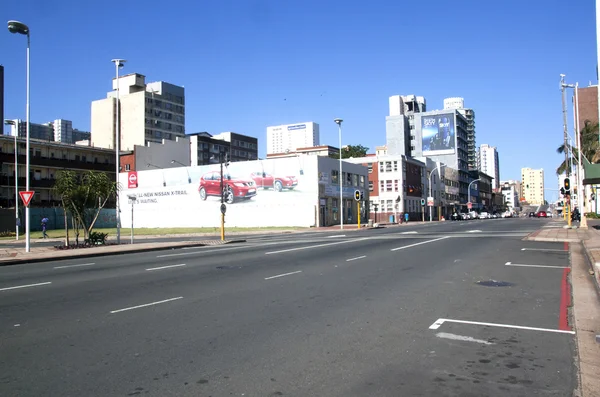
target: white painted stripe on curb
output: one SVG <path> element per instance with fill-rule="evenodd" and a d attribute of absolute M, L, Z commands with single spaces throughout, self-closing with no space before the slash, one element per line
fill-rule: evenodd
<path fill-rule="evenodd" d="M 78 267 L 83 267 L 95 265 L 95 263 L 84 263 L 84 264 L 67 265 L 61 266 L 57 266 L 53 268 L 55 269 L 60 269 Z"/>
<path fill-rule="evenodd" d="M 573 331 L 561 330 L 555 329 L 551 329 L 532 327 L 513 325 L 500 324 L 494 323 L 478 322 L 461 320 L 457 320 L 440 318 L 433 323 L 428 329 L 438 329 L 442 324 L 446 322 L 466 324 L 470 325 L 474 325 L 496 327 L 517 329 L 537 331 L 557 333 L 574 334 L 576 333 Z"/>
<path fill-rule="evenodd" d="M 433 242 L 449 238 L 452 236 L 445 236 L 440 238 L 439 238 L 422 242 L 417 243 L 405 246 L 392 249 L 389 251 L 395 251 L 413 247 L 416 246 Z"/>
<path fill-rule="evenodd" d="M 296 272 L 292 272 L 278 275 L 265 278 L 265 280 L 268 280 L 282 277 L 299 273 L 303 272 L 301 271 L 294 271 Z"/>
<path fill-rule="evenodd" d="M 171 268 L 178 267 L 186 266 L 186 264 L 177 264 L 175 265 L 168 265 L 159 267 L 144 269 L 147 271 L 153 271 L 165 269 Z"/>
<path fill-rule="evenodd" d="M 448 339 L 455 340 L 459 341 L 474 342 L 487 345 L 493 345 L 494 343 L 485 340 L 477 339 L 467 336 L 458 335 L 449 333 L 440 332 L 436 334 L 436 337 Z"/>
<path fill-rule="evenodd" d="M 0 291 L 12 290 L 17 289 L 32 287 L 46 285 L 51 284 L 51 282 L 42 282 L 44 283 L 40 283 L 25 285 L 23 285 L 11 287 L 1 288 Z"/>
<path fill-rule="evenodd" d="M 175 297 L 177 298 L 172 298 L 160 301 L 150 303 L 126 308 L 116 310 L 109 312 L 112 314 L 130 310 L 156 305 L 172 301 L 178 300 L 184 298 L 182 297 Z"/>
<path fill-rule="evenodd" d="M 510 262 L 506 262 L 508 263 L 505 263 L 505 266 L 527 267 L 546 268 L 552 268 L 563 269 L 568 267 L 566 266 L 558 266 L 542 265 L 538 265 L 518 264 L 514 264 Z"/>
<path fill-rule="evenodd" d="M 365 258 L 367 257 L 364 255 L 362 256 L 361 256 L 353 258 L 347 259 L 346 262 L 352 261 Z"/>

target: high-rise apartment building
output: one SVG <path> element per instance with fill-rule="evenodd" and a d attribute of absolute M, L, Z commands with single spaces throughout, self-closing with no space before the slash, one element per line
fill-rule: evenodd
<path fill-rule="evenodd" d="M 473 170 L 477 169 L 477 155 L 476 144 L 475 121 L 475 113 L 473 109 L 465 108 L 464 105 L 464 99 L 459 97 L 453 97 L 444 99 L 444 110 L 456 109 L 463 115 L 467 122 L 467 141 L 468 163 L 469 170 Z"/>
<path fill-rule="evenodd" d="M 499 170 L 499 158 L 497 148 L 486 144 L 482 144 L 479 149 L 477 159 L 477 169 L 494 178 L 492 181 L 492 188 L 496 189 L 500 187 Z"/>
<path fill-rule="evenodd" d="M 119 77 L 118 82 L 119 89 L 121 134 L 120 145 L 121 150 L 133 150 L 135 145 L 143 146 L 150 142 L 162 144 L 162 140 L 176 140 L 176 137 L 185 137 L 185 88 L 161 81 L 146 84 L 144 75 L 135 73 Z M 115 148 L 116 118 L 116 107 L 117 79 L 113 78 L 113 90 L 107 93 L 107 99 L 93 101 L 91 107 L 91 137 L 92 145 L 96 147 L 109 148 Z"/>
<path fill-rule="evenodd" d="M 426 110 L 426 102 L 424 97 L 412 95 L 397 95 L 389 97 L 389 116 L 386 117 L 386 143 L 388 154 L 393 155 L 403 155 L 412 156 L 416 146 L 415 142 L 416 138 L 415 131 L 415 114 L 425 112 Z"/>
<path fill-rule="evenodd" d="M 52 142 L 59 142 L 69 144 L 75 144 L 76 142 L 90 139 L 90 133 L 78 130 L 72 128 L 72 121 L 63 119 L 57 119 L 47 123 L 40 124 L 36 123 L 30 123 L 30 138 L 40 140 Z M 11 128 L 9 135 L 14 136 L 18 129 L 18 137 L 26 137 L 26 120 L 14 119 L 15 124 Z"/>
<path fill-rule="evenodd" d="M 319 124 L 312 122 L 304 122 L 304 123 L 285 125 L 273 126 L 267 127 L 267 155 L 272 154 L 280 154 L 289 151 L 295 151 L 299 148 L 311 147 L 320 145 L 320 141 Z"/>
<path fill-rule="evenodd" d="M 528 203 L 534 205 L 539 205 L 544 204 L 544 173 L 543 169 L 522 168 L 521 172 L 522 180 L 522 186 L 523 196 Z"/>

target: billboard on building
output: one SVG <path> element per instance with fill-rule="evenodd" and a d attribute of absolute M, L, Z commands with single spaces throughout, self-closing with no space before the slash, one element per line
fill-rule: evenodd
<path fill-rule="evenodd" d="M 428 115 L 423 115 L 421 118 L 422 144 L 422 151 L 424 156 L 429 156 L 449 154 L 454 154 L 456 147 L 456 139 L 454 113 L 446 113 L 448 114 Z"/>
<path fill-rule="evenodd" d="M 133 205 L 134 228 L 175 227 L 220 227 L 221 191 L 226 207 L 226 227 L 257 227 L 290 226 L 309 227 L 315 225 L 319 203 L 319 182 L 324 176 L 318 173 L 317 156 L 306 156 L 231 163 L 223 166 L 223 179 L 220 164 L 139 171 L 135 175 L 135 180 L 132 184 L 132 173 L 120 173 L 119 178 L 122 189 L 119 196 L 122 212 L 121 219 L 123 227 L 131 227 L 131 218 L 128 214 L 132 206 L 129 196 L 137 197 Z"/>

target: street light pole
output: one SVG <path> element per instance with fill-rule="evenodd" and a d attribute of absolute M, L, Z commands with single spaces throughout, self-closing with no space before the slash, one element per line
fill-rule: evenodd
<path fill-rule="evenodd" d="M 343 194 L 342 179 L 342 130 L 341 126 L 343 119 L 337 118 L 333 121 L 338 125 L 339 141 L 339 177 L 340 199 L 340 203 L 339 207 L 340 211 L 340 229 L 343 230 L 344 216 Z"/>
<path fill-rule="evenodd" d="M 18 121 L 8 120 L 4 120 L 4 125 L 10 125 L 15 127 L 14 134 L 14 153 L 15 159 L 14 157 L 15 179 L 15 228 L 16 240 L 19 240 L 19 221 L 18 210 L 19 206 L 18 204 L 19 200 L 18 187 L 18 146 L 17 139 L 19 128 Z"/>
<path fill-rule="evenodd" d="M 468 186 L 468 203 L 472 202 L 470 200 L 471 195 L 470 197 L 470 190 L 471 186 L 474 182 L 481 181 L 481 178 L 477 178 L 479 179 L 476 179 L 470 182 Z"/>
<path fill-rule="evenodd" d="M 186 167 L 189 167 L 180 162 L 176 160 L 171 160 L 171 163 L 174 164 L 178 164 L 187 168 L 185 168 L 187 173 L 188 179 L 188 183 L 191 184 L 191 179 L 188 168 Z"/>
<path fill-rule="evenodd" d="M 8 30 L 12 33 L 22 34 L 27 36 L 27 50 L 26 93 L 26 171 L 26 191 L 29 191 L 30 183 L 30 30 L 28 26 L 18 21 L 10 20 L 12 21 L 8 21 Z M 30 252 L 30 210 L 29 206 L 26 206 L 25 212 L 26 252 Z"/>
<path fill-rule="evenodd" d="M 576 136 L 578 151 L 578 170 L 577 174 L 578 194 L 578 202 L 581 219 L 580 222 L 580 227 L 587 228 L 587 220 L 585 214 L 585 207 L 584 209 L 585 201 L 585 188 L 583 185 L 583 175 L 584 169 L 582 161 L 581 133 L 580 129 L 579 116 L 578 88 L 578 81 L 575 85 L 575 120 Z"/>
<path fill-rule="evenodd" d="M 442 165 L 438 165 L 435 169 L 430 172 L 429 177 L 429 197 L 432 197 L 432 185 L 431 178 L 435 170 L 438 170 L 438 174 L 441 179 L 441 173 L 440 175 Z M 432 222 L 432 208 L 433 207 L 429 206 L 429 221 Z"/>
<path fill-rule="evenodd" d="M 115 65 L 116 73 L 116 106 L 115 129 L 115 153 L 116 165 L 115 163 L 117 189 L 116 190 L 116 234 L 117 244 L 120 244 L 120 231 L 121 227 L 120 214 L 119 191 L 118 187 L 120 168 L 120 138 L 121 134 L 120 111 L 120 101 L 119 94 L 120 96 L 119 83 L 119 69 L 123 67 L 126 60 L 122 59 L 115 59 L 111 60 Z"/>
<path fill-rule="evenodd" d="M 566 171 L 565 170 L 566 177 L 569 177 L 570 171 L 568 165 L 568 139 L 567 120 L 566 97 L 566 93 L 565 89 L 567 86 L 564 79 L 566 75 L 560 74 L 561 81 L 560 82 L 561 94 L 563 117 L 563 121 L 564 143 L 565 163 Z"/>

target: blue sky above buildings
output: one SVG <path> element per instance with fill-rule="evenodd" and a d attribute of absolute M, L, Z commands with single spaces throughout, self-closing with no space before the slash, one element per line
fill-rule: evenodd
<path fill-rule="evenodd" d="M 76 0 L 5 0 L 0 7 L 2 19 L 18 19 L 30 25 L 32 37 L 31 116 L 33 123 L 62 118 L 73 120 L 75 128 L 90 130 L 90 101 L 106 97 L 115 69 L 110 59 L 120 57 L 128 60 L 123 73 L 137 72 L 147 76 L 147 81 L 163 80 L 186 87 L 186 132 L 211 132 L 234 131 L 259 137 L 260 157 L 266 152 L 266 126 L 307 121 L 317 121 L 321 127 L 321 143 L 337 146 L 336 116 L 344 119 L 344 144 L 362 144 L 373 149 L 385 143 L 385 117 L 388 113 L 388 96 L 399 94 L 425 95 L 429 110 L 443 108 L 443 97 L 464 96 L 466 106 L 476 110 L 477 144 L 487 143 L 499 147 L 501 179 L 519 179 L 521 167 L 545 168 L 547 187 L 556 187 L 555 169 L 562 157 L 554 152 L 563 140 L 559 73 L 566 73 L 568 83 L 596 83 L 595 9 L 593 0 L 570 2 L 547 0 L 489 2 L 477 0 L 447 2 L 439 0 L 425 2 L 330 0 L 282 1 L 278 0 L 164 1 L 91 2 Z M 25 38 L 14 35 L 0 30 L 0 63 L 5 66 L 5 115 L 9 118 L 25 118 Z"/>

